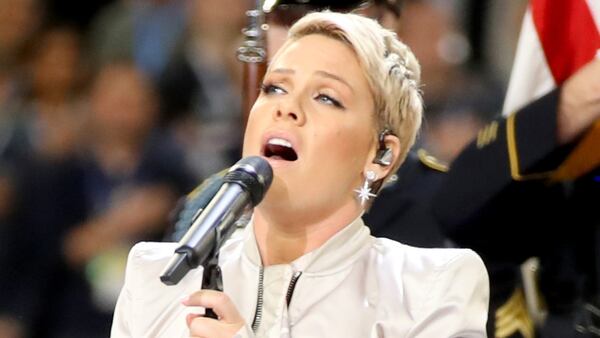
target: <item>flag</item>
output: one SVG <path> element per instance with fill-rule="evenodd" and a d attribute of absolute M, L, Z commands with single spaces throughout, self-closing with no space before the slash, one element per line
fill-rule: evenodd
<path fill-rule="evenodd" d="M 503 115 L 508 116 L 532 101 L 542 96 L 561 84 L 576 71 L 595 57 L 599 57 L 600 43 L 600 0 L 531 0 L 524 18 L 508 89 L 504 104 Z M 600 136 L 600 123 L 596 122 L 595 126 L 587 134 L 579 145 L 555 173 L 554 179 L 572 179 L 594 168 L 597 164 L 589 159 L 590 152 L 595 153 L 600 162 L 598 141 Z"/>

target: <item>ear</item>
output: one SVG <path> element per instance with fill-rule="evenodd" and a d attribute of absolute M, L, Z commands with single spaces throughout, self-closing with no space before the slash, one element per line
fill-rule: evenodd
<path fill-rule="evenodd" d="M 383 144 L 377 143 L 377 147 L 370 153 L 369 159 L 364 168 L 364 172 L 373 171 L 377 174 L 377 180 L 387 177 L 391 174 L 391 172 L 398 160 L 401 148 L 400 140 L 397 136 L 389 134 L 384 137 Z"/>

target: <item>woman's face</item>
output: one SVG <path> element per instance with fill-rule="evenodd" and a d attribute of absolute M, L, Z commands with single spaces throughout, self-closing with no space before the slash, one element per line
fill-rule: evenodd
<path fill-rule="evenodd" d="M 352 192 L 362 184 L 364 169 L 371 164 L 375 151 L 374 102 L 369 86 L 353 50 L 342 42 L 322 35 L 313 34 L 301 38 L 283 49 L 274 58 L 265 77 L 263 88 L 250 113 L 244 141 L 244 156 L 259 155 L 266 157 L 274 171 L 274 182 L 261 206 L 276 207 L 279 212 L 289 211 L 317 218 L 324 217 L 343 207 L 359 211 L 359 205 Z"/>

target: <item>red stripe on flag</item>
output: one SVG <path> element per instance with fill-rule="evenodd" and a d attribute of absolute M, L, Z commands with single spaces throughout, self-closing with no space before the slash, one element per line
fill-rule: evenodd
<path fill-rule="evenodd" d="M 600 47 L 600 35 L 588 6 L 585 0 L 532 0 L 531 4 L 533 20 L 549 66 L 556 83 L 560 84 L 578 69 L 593 58 Z"/>

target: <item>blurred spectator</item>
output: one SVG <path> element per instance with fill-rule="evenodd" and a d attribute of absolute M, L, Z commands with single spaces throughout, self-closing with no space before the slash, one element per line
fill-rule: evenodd
<path fill-rule="evenodd" d="M 125 57 L 133 59 L 138 67 L 150 76 L 152 80 L 157 80 L 167 65 L 186 26 L 186 9 L 187 1 L 183 0 L 119 0 L 104 8 L 95 18 L 90 31 L 90 54 L 97 67 Z"/>
<path fill-rule="evenodd" d="M 0 68 L 5 70 L 16 66 L 23 53 L 24 48 L 37 30 L 43 15 L 42 7 L 38 0 L 4 0 L 0 2 Z M 0 77 L 0 81 L 5 80 Z"/>
<path fill-rule="evenodd" d="M 79 32 L 67 26 L 48 27 L 35 43 L 28 66 L 27 83 L 27 95 L 19 113 L 24 121 L 28 142 L 37 156 L 41 156 L 56 159 L 67 157 L 74 152 L 77 145 L 82 122 L 80 89 L 84 79 L 84 70 L 81 60 L 82 49 Z"/>
<path fill-rule="evenodd" d="M 199 177 L 205 177 L 231 164 L 240 155 L 236 152 L 241 140 L 240 88 L 241 66 L 235 57 L 235 50 L 239 45 L 240 31 L 245 22 L 244 11 L 247 7 L 247 3 L 237 0 L 218 1 L 214 0 L 195 0 L 190 3 L 190 24 L 185 38 L 180 44 L 174 58 L 162 76 L 160 86 L 162 101 L 162 111 L 167 122 L 170 123 L 178 139 L 185 147 L 188 161 Z"/>
<path fill-rule="evenodd" d="M 87 144 L 88 153 L 82 159 L 85 175 L 87 200 L 91 216 L 98 216 L 90 225 L 74 232 L 67 242 L 67 257 L 75 264 L 88 261 L 96 252 L 115 244 L 115 239 L 138 240 L 140 236 L 161 238 L 165 228 L 167 214 L 177 196 L 188 191 L 192 183 L 183 163 L 179 149 L 156 128 L 157 114 L 157 101 L 151 82 L 131 64 L 111 64 L 102 69 L 92 90 L 90 119 Z"/>
<path fill-rule="evenodd" d="M 11 244 L 8 250 L 12 260 L 6 263 L 0 281 L 3 288 L 0 325 L 15 327 L 14 323 L 30 337 L 108 337 L 115 296 L 121 287 L 124 256 L 133 242 L 146 239 L 160 239 L 166 230 L 167 216 L 178 196 L 192 187 L 178 149 L 156 129 L 157 106 L 151 82 L 129 63 L 109 65 L 102 69 L 93 85 L 90 102 L 91 109 L 85 125 L 85 138 L 80 138 L 81 151 L 59 162 L 41 158 L 32 160 L 20 169 L 18 221 L 8 234 Z"/>
<path fill-rule="evenodd" d="M 117 0 L 100 11 L 93 19 L 88 36 L 89 54 L 93 68 L 99 68 L 105 64 L 124 59 L 133 59 L 133 33 L 134 29 L 133 16 L 133 6 L 130 0 Z"/>
<path fill-rule="evenodd" d="M 23 142 L 19 139 L 22 134 L 17 132 L 19 126 L 17 111 L 22 99 L 23 81 L 22 67 L 24 50 L 37 30 L 42 17 L 41 9 L 37 0 L 2 0 L 0 4 L 0 267 L 4 274 L 11 274 L 9 262 L 12 253 L 10 249 L 11 239 L 9 233 L 15 225 L 14 213 L 15 214 L 16 163 L 24 154 L 20 146 Z M 0 337 L 6 338 L 19 337 L 23 334 L 20 323 L 14 320 L 0 320 Z M 0 277 L 0 309 L 7 308 L 7 300 L 3 296 L 11 291 Z"/>
<path fill-rule="evenodd" d="M 439 160 L 445 163 L 451 163 L 484 126 L 487 122 L 500 113 L 502 105 L 502 90 L 488 81 L 478 78 L 474 75 L 469 77 L 461 91 L 454 93 L 446 99 L 442 106 L 437 106 L 438 111 L 433 111 L 423 129 L 424 135 L 424 147 Z"/>
<path fill-rule="evenodd" d="M 81 115 L 77 111 L 79 107 L 75 88 L 79 87 L 78 75 L 80 71 L 80 50 L 78 33 L 66 27 L 51 27 L 35 39 L 34 49 L 27 61 L 13 60 L 14 65 L 0 70 L 0 223 L 13 223 L 11 219 L 14 215 L 16 182 L 19 172 L 25 164 L 39 157 L 51 161 L 61 161 L 71 155 L 75 150 L 81 125 Z M 0 251 L 0 262 L 6 253 Z M 17 67 L 18 63 L 26 64 L 23 68 Z"/>
<path fill-rule="evenodd" d="M 405 1 L 401 18 L 398 24 L 398 32 L 400 37 L 414 52 L 422 67 L 422 80 L 424 97 L 428 114 L 431 112 L 431 108 L 439 102 L 443 102 L 446 98 L 454 93 L 463 89 L 462 84 L 464 71 L 461 67 L 467 62 L 470 56 L 470 45 L 459 25 L 453 11 L 453 7 L 444 1 L 418 0 Z"/>
<path fill-rule="evenodd" d="M 0 2 L 0 175 L 6 175 L 16 157 L 20 156 L 21 151 L 16 145 L 21 143 L 16 132 L 19 122 L 18 110 L 24 98 L 24 67 L 26 63 L 24 59 L 26 48 L 34 38 L 34 34 L 37 30 L 42 17 L 41 8 L 36 0 L 6 0 Z"/>
<path fill-rule="evenodd" d="M 479 51 L 483 56 L 489 71 L 493 76 L 504 84 L 508 83 L 517 46 L 517 42 L 522 25 L 523 17 L 529 0 L 499 1 L 487 0 L 483 5 L 481 0 L 472 1 L 473 6 L 485 6 L 487 10 L 487 14 L 478 16 L 483 22 L 480 33 L 481 45 Z M 464 18 L 467 20 L 473 21 L 476 16 L 474 14 L 472 18 Z"/>

